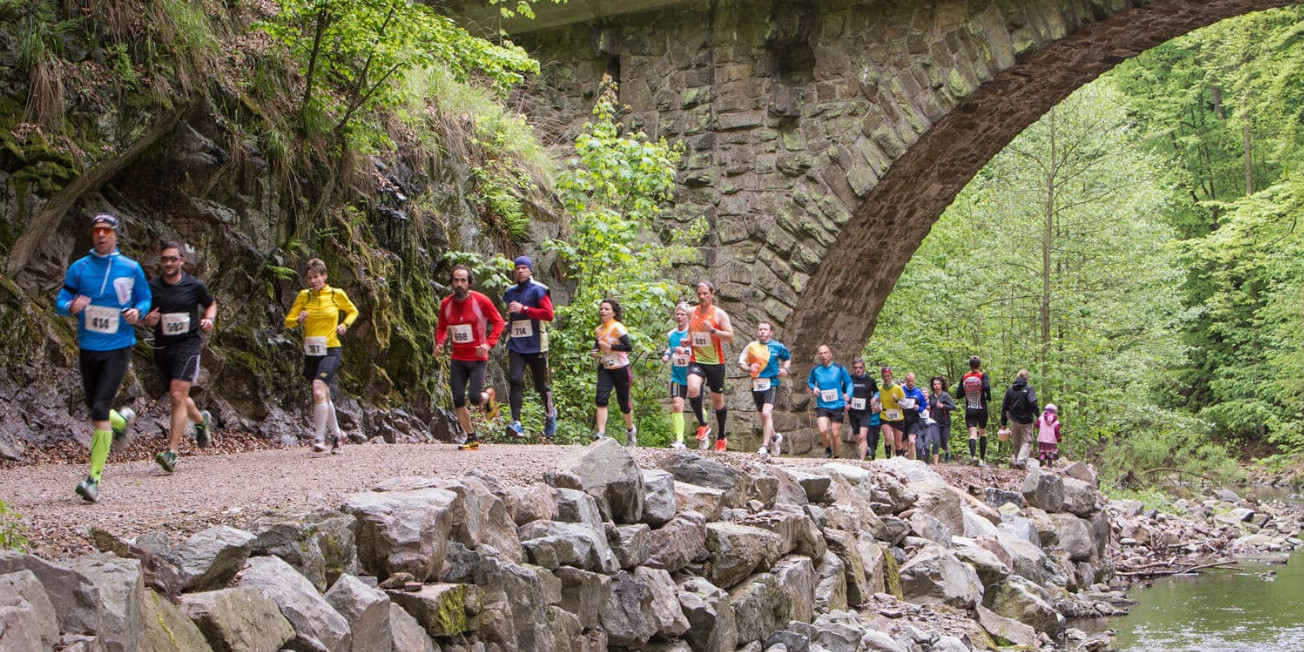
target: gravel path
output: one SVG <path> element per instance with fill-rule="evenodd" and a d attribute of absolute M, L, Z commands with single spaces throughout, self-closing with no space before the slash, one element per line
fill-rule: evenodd
<path fill-rule="evenodd" d="M 64 462 L 6 466 L 0 473 L 0 497 L 23 517 L 33 553 L 53 560 L 93 552 L 88 533 L 93 526 L 125 538 L 152 531 L 167 530 L 176 539 L 217 524 L 246 525 L 263 512 L 307 505 L 337 507 L 344 495 L 368 489 L 384 479 L 401 476 L 459 477 L 474 468 L 510 484 L 522 485 L 540 481 L 543 474 L 584 453 L 584 447 L 506 444 L 483 444 L 478 452 L 460 452 L 451 444 L 373 444 L 347 446 L 343 455 L 313 454 L 306 447 L 282 448 L 190 455 L 186 446 L 175 474 L 164 473 L 149 457 L 148 446 L 135 445 L 125 454 L 114 454 L 105 470 L 99 504 L 87 504 L 72 489 L 87 474 L 84 458 Z M 956 485 L 1009 486 L 1023 475 L 1018 472 L 944 464 L 939 470 Z M 671 450 L 639 448 L 631 452 L 642 468 L 654 468 Z M 700 453 L 736 467 L 757 459 L 754 454 Z M 780 463 L 787 466 L 819 466 L 828 460 L 784 457 Z"/>

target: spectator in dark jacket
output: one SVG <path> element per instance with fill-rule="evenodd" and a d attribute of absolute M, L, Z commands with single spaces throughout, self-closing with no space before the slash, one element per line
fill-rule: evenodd
<path fill-rule="evenodd" d="M 1028 384 L 1029 372 L 1024 368 L 1017 373 L 1015 381 L 1006 392 L 1002 404 L 1000 420 L 1002 428 L 1010 425 L 1010 439 L 1014 457 L 1011 464 L 1012 468 L 1024 468 L 1035 440 L 1034 423 L 1040 414 L 1037 395 L 1034 389 Z"/>

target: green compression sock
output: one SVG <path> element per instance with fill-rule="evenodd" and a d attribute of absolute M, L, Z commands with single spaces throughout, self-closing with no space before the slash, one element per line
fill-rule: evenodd
<path fill-rule="evenodd" d="M 90 476 L 99 482 L 106 463 L 113 437 L 111 430 L 96 430 L 93 434 L 91 448 L 91 461 Z"/>
<path fill-rule="evenodd" d="M 683 444 L 685 428 L 685 422 L 683 412 L 672 413 L 672 421 L 677 442 Z"/>

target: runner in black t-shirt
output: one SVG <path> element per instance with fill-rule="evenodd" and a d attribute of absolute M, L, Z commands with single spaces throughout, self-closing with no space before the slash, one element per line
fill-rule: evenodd
<path fill-rule="evenodd" d="M 155 362 L 161 375 L 169 384 L 171 415 L 169 449 L 156 454 L 155 461 L 168 472 L 172 472 L 176 466 L 181 438 L 188 420 L 195 422 L 195 441 L 200 448 L 207 447 L 211 441 L 211 416 L 208 411 L 199 411 L 189 395 L 191 385 L 198 380 L 203 333 L 212 331 L 217 309 L 216 303 L 203 282 L 183 272 L 184 259 L 181 246 L 167 241 L 160 250 L 161 275 L 150 280 L 149 285 L 154 298 L 153 308 L 142 321 L 154 329 Z"/>

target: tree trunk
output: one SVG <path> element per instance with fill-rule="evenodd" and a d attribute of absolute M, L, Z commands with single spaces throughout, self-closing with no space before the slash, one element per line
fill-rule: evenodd
<path fill-rule="evenodd" d="M 6 264 L 6 275 L 16 277 L 28 264 L 42 238 L 54 231 L 60 221 L 86 194 L 97 191 L 103 184 L 111 180 L 124 168 L 133 162 L 165 135 L 171 132 L 190 106 L 190 99 L 179 100 L 172 111 L 161 116 L 155 124 L 139 138 L 130 144 L 121 155 L 100 161 L 55 194 L 30 221 L 15 242 Z"/>

